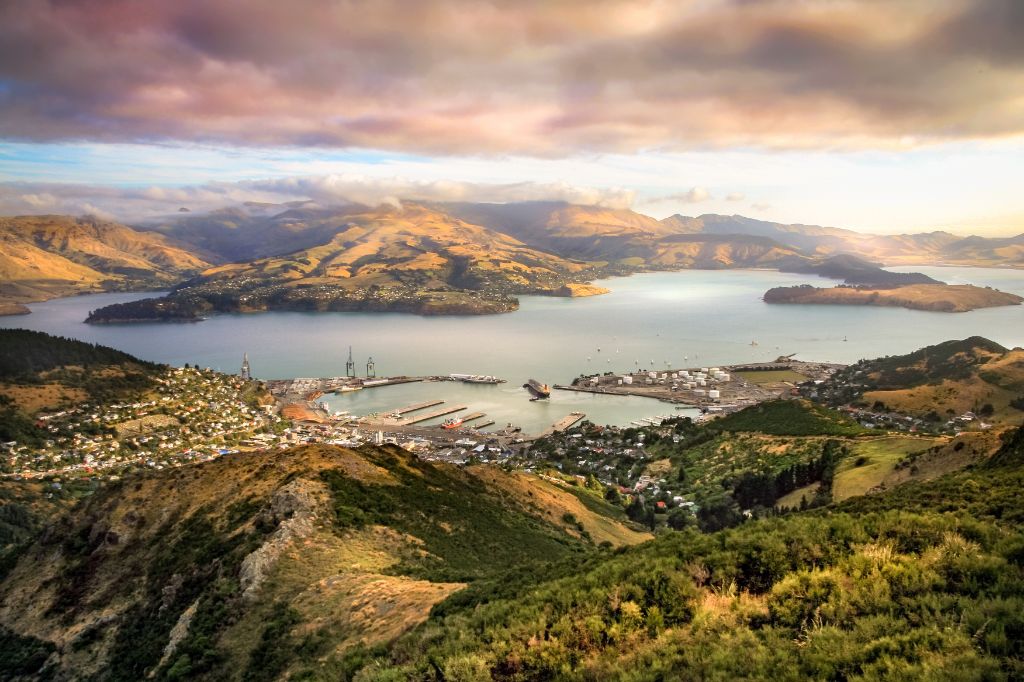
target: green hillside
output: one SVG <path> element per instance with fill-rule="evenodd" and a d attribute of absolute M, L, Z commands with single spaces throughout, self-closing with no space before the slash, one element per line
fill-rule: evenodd
<path fill-rule="evenodd" d="M 523 585 L 514 595 L 446 609 L 387 649 L 311 667 L 311 679 L 333 679 L 359 670 L 375 679 L 612 679 L 635 680 L 684 679 L 908 679 L 951 680 L 1018 679 L 1024 672 L 1024 515 L 1017 500 L 1023 481 L 1019 438 L 1008 448 L 1007 465 L 957 473 L 927 484 L 908 485 L 888 494 L 857 499 L 829 512 L 812 512 L 762 520 L 707 536 L 691 531 L 661 535 L 654 541 L 610 556 L 585 559 L 574 574 Z"/>
<path fill-rule="evenodd" d="M 560 574 L 553 564 L 600 553 L 586 531 L 596 519 L 579 511 L 579 501 L 570 492 L 554 492 L 541 479 L 520 480 L 495 468 L 482 473 L 422 462 L 398 448 L 350 450 L 327 446 L 309 446 L 282 452 L 227 456 L 202 465 L 136 475 L 101 488 L 5 565 L 0 590 L 0 637 L 22 652 L 0 660 L 0 679 L 7 679 L 18 670 L 31 676 L 110 680 L 169 679 L 271 679 L 313 661 L 386 644 L 427 618 L 433 606 L 470 585 L 486 594 L 533 576 Z M 525 498 L 547 496 L 557 513 L 546 514 L 508 492 L 521 487 Z M 41 670 L 37 651 L 54 652 Z"/>

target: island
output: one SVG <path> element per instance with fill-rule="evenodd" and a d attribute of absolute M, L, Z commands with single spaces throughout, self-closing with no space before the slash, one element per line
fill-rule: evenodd
<path fill-rule="evenodd" d="M 928 283 L 889 287 L 874 285 L 841 285 L 830 288 L 822 288 L 806 285 L 772 288 L 764 294 L 763 299 L 766 303 L 779 304 L 824 304 L 892 306 L 918 310 L 945 312 L 965 312 L 977 309 L 1020 304 L 1024 299 L 1017 295 L 985 287 L 970 285 L 952 285 L 941 283 Z"/>

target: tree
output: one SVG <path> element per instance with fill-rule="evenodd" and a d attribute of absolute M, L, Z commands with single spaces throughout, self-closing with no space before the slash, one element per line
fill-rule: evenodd
<path fill-rule="evenodd" d="M 695 520 L 692 514 L 685 510 L 680 508 L 676 508 L 669 513 L 667 519 L 667 525 L 674 530 L 681 530 L 694 524 Z"/>

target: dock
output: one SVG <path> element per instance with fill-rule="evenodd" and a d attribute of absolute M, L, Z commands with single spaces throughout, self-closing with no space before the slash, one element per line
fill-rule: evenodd
<path fill-rule="evenodd" d="M 465 423 L 482 418 L 487 415 L 482 412 L 476 412 L 461 418 L 464 424 Z"/>
<path fill-rule="evenodd" d="M 491 426 L 495 424 L 495 420 L 489 420 L 475 425 L 471 427 L 477 430 Z"/>
<path fill-rule="evenodd" d="M 534 438 L 539 438 L 551 435 L 557 432 L 563 431 L 569 428 L 584 419 L 586 415 L 581 412 L 573 412 L 559 420 L 550 427 Z"/>
<path fill-rule="evenodd" d="M 433 400 L 407 406 L 388 412 L 388 414 L 396 414 L 401 415 L 442 404 L 444 403 L 444 400 Z"/>
<path fill-rule="evenodd" d="M 445 416 L 453 413 L 467 409 L 467 405 L 457 405 L 443 408 L 426 414 L 413 416 L 402 420 L 399 424 L 404 426 L 418 423 L 439 417 Z"/>

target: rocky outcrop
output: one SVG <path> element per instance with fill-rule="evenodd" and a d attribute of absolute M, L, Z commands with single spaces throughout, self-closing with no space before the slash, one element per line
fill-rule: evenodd
<path fill-rule="evenodd" d="M 303 479 L 295 479 L 275 492 L 260 522 L 274 524 L 278 527 L 263 544 L 243 559 L 239 572 L 239 581 L 246 599 L 253 598 L 276 564 L 281 555 L 288 547 L 312 534 L 320 511 L 325 503 L 327 492 L 321 483 Z"/>

